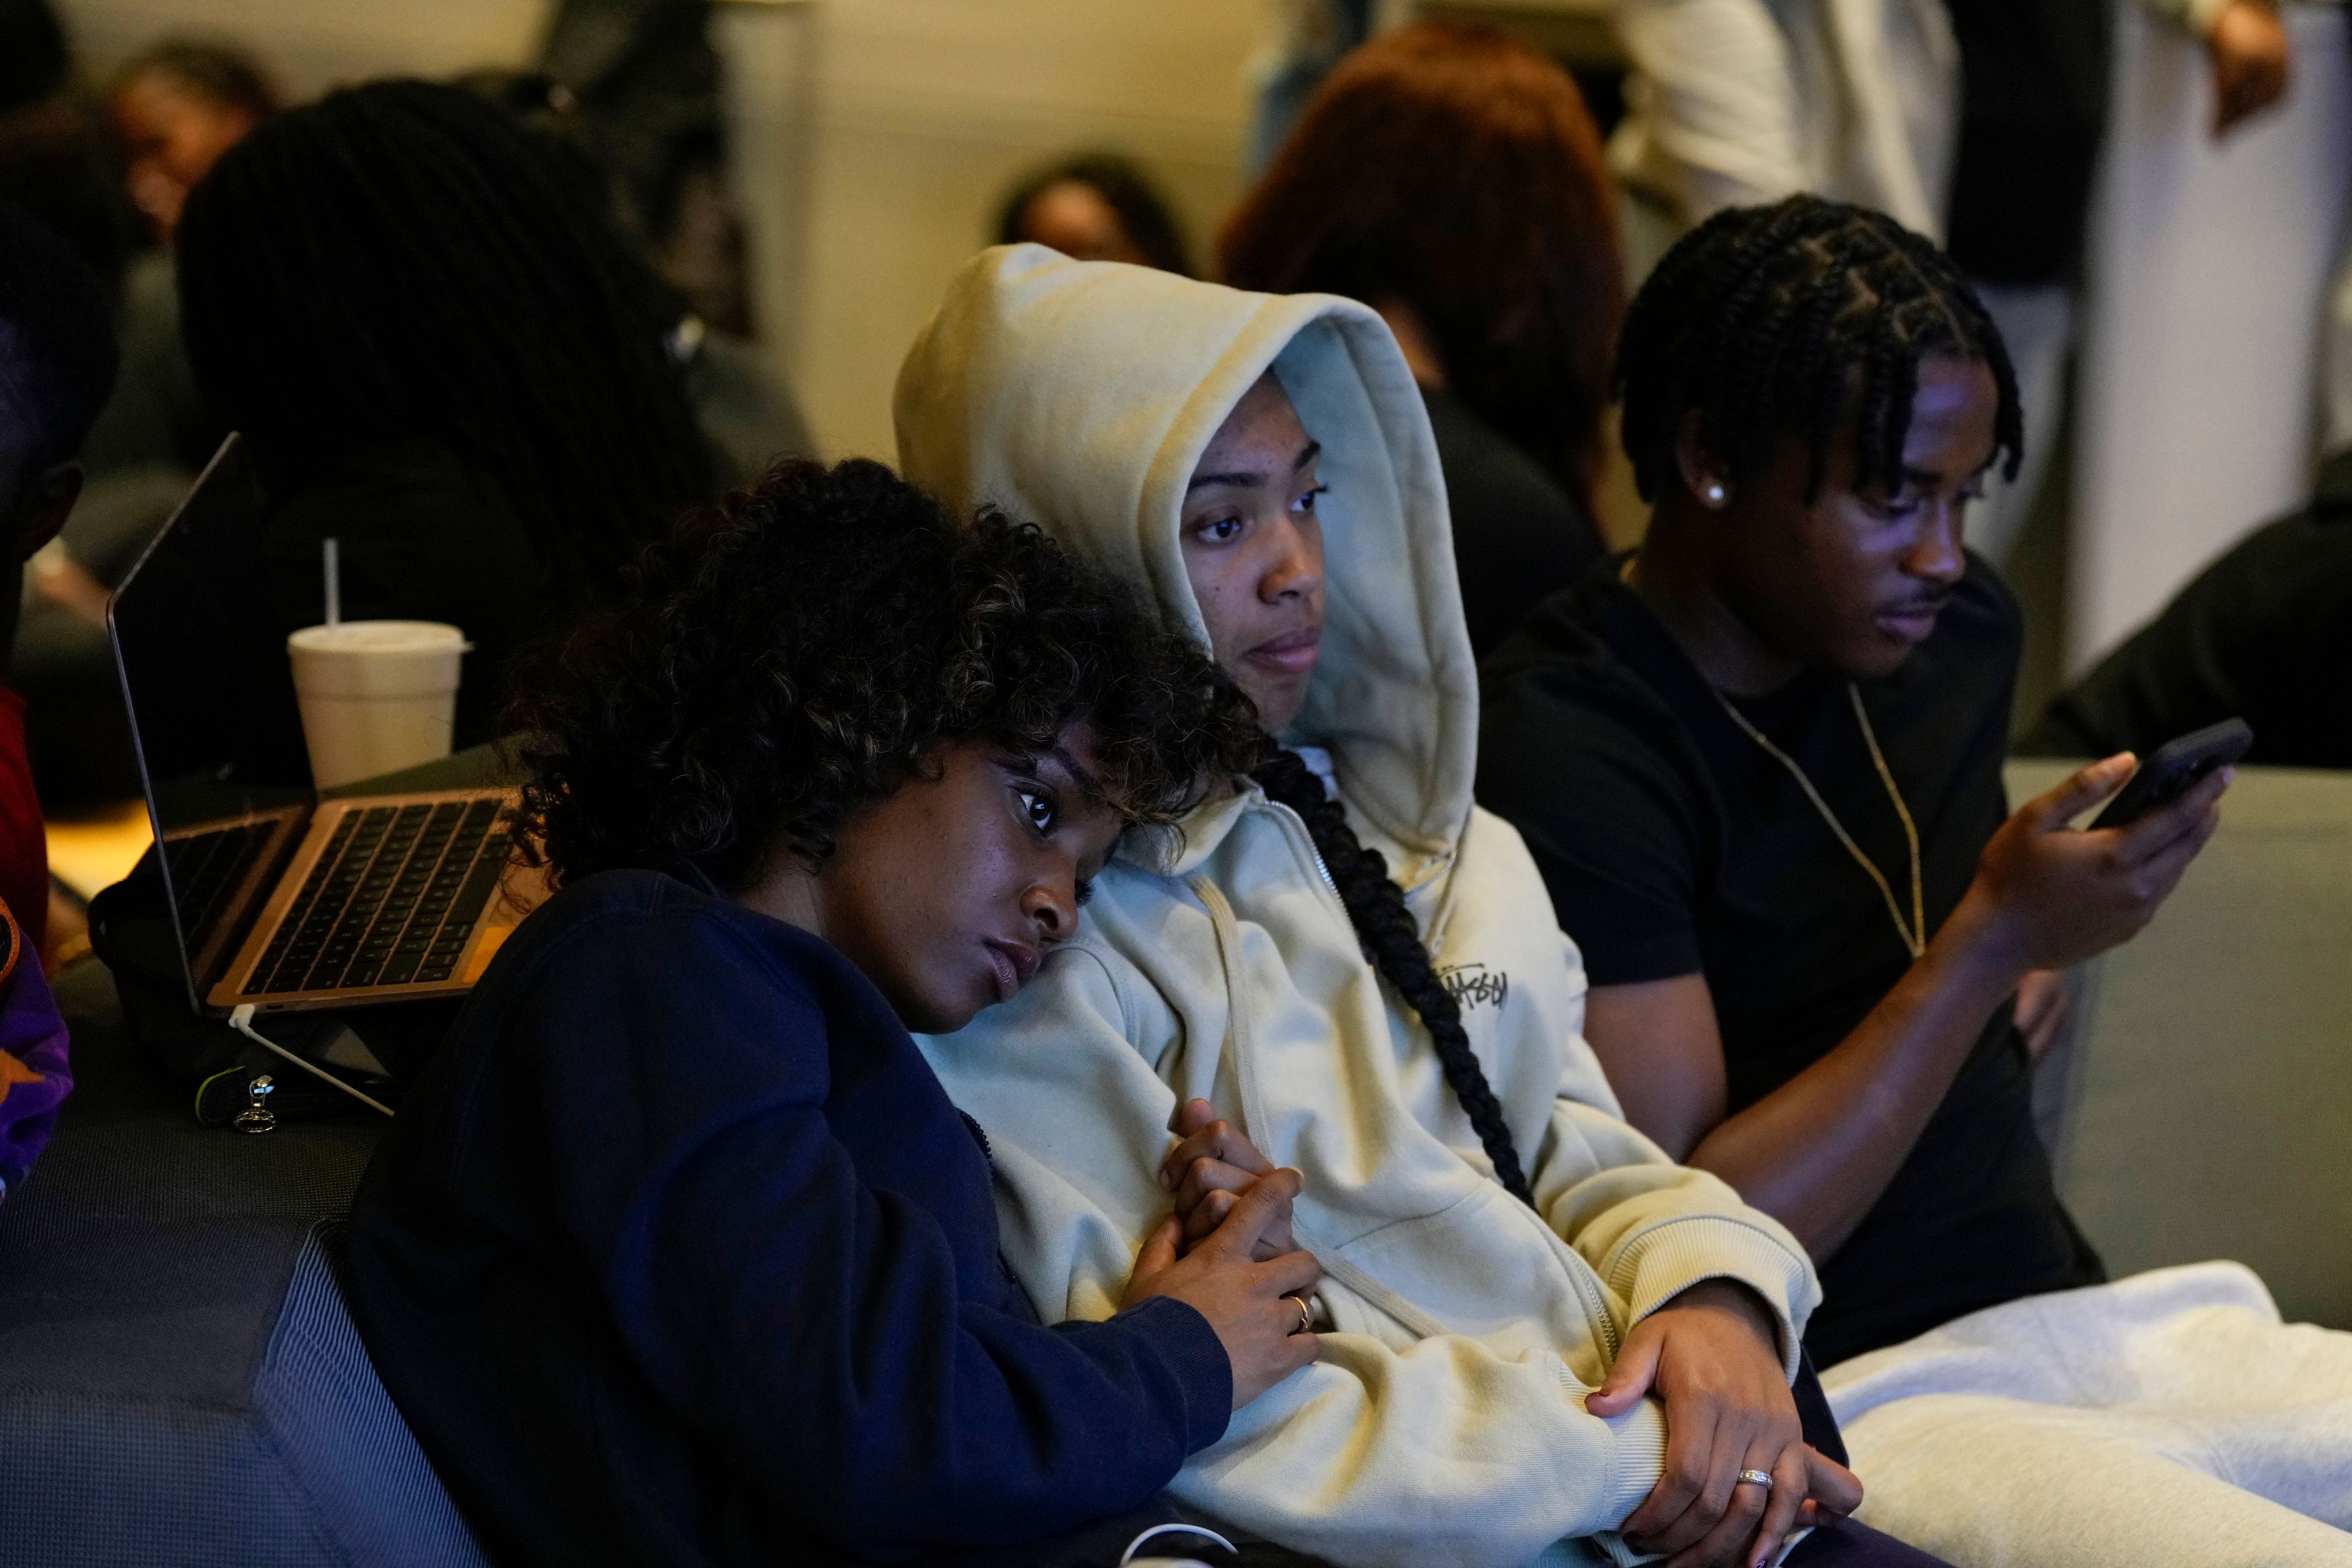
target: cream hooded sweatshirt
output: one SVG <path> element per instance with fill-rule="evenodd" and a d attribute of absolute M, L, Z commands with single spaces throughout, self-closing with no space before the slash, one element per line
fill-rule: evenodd
<path fill-rule="evenodd" d="M 1712 1176 L 1676 1165 L 1626 1123 L 1580 1031 L 1584 974 L 1517 832 L 1471 804 L 1477 693 L 1459 602 L 1440 468 L 1419 394 L 1387 329 L 1368 309 L 1330 296 L 1260 296 L 1027 246 L 989 250 L 965 268 L 901 370 L 895 404 L 903 470 L 958 507 L 992 501 L 1153 595 L 1167 621 L 1208 644 L 1180 552 L 1179 505 L 1200 453 L 1243 393 L 1271 365 L 1321 452 L 1328 605 L 1322 654 L 1292 742 L 1325 748 L 1355 828 L 1389 857 L 1503 1107 L 1539 1206 L 1530 1210 L 1500 1187 L 1420 1025 L 1370 968 L 1300 818 L 1248 785 L 1196 811 L 1176 843 L 1136 843 L 1097 879 L 1079 936 L 1051 957 L 1018 998 L 922 1047 L 955 1101 L 987 1129 L 994 1152 L 1006 1258 L 1046 1320 L 1110 1316 L 1144 1237 L 1169 1210 L 1156 1174 L 1180 1101 L 1206 1097 L 1271 1159 L 1304 1173 L 1295 1232 L 1325 1267 L 1321 1358 L 1234 1415 L 1224 1438 L 1190 1461 L 1172 1488 L 1181 1501 L 1234 1526 L 1345 1564 L 1517 1564 L 1545 1556 L 1631 1560 L 1611 1532 L 1660 1476 L 1664 1426 L 1654 1403 L 1608 1422 L 1582 1411 L 1631 1324 L 1692 1283 L 1723 1276 L 1751 1285 L 1779 1315 L 1789 1367 L 1818 1285 L 1799 1243 Z"/>

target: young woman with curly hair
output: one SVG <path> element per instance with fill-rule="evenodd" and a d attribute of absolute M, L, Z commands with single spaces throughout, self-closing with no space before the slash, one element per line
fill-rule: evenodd
<path fill-rule="evenodd" d="M 999 1260 L 987 1139 L 950 1100 L 907 1032 L 954 1028 L 1019 989 L 1076 931 L 1088 883 L 1127 832 L 1166 825 L 1260 749 L 1246 705 L 1210 664 L 1035 531 L 984 512 L 969 527 L 874 463 L 795 464 L 687 522 L 646 557 L 624 602 L 575 632 L 524 679 L 516 715 L 531 735 L 526 807 L 560 889 L 501 951 L 377 1156 L 356 1205 L 350 1257 L 354 1307 L 377 1367 L 488 1547 L 502 1563 L 719 1564 L 952 1558 L 960 1549 L 1020 1547 L 1022 1563 L 1067 1561 L 1051 1537 L 1107 1516 L 1128 1533 L 1187 1455 L 1222 1436 L 1229 1412 L 1313 1357 L 1300 1300 L 1318 1272 L 1306 1254 L 1277 1247 L 1295 1173 L 1180 1259 L 1177 1222 L 1162 1220 L 1108 1321 L 1045 1329 Z"/>
<path fill-rule="evenodd" d="M 1277 293 L 1330 291 L 1370 305 L 1394 331 L 1429 413 L 1448 494 L 1458 573 L 1473 653 L 1486 654 L 1533 605 L 1601 557 L 1593 495 L 1603 454 L 1610 352 L 1624 304 L 1614 189 L 1596 127 L 1572 79 L 1541 51 L 1491 26 L 1432 20 L 1388 31 L 1351 52 L 1314 96 L 1273 164 L 1225 226 L 1219 241 L 1222 277 L 1235 287 Z"/>

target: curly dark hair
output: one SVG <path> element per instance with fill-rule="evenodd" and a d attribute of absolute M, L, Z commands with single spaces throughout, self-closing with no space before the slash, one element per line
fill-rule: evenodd
<path fill-rule="evenodd" d="M 1811 464 L 1807 493 L 1818 494 L 1832 437 L 1848 420 L 1854 422 L 1861 485 L 1896 481 L 1922 359 L 1945 355 L 1986 365 L 1997 387 L 1996 443 L 2012 479 L 2022 454 L 2021 416 L 2014 374 L 1998 330 L 1957 265 L 1930 241 L 1880 213 L 1801 194 L 1769 205 L 1726 209 L 1700 225 L 1666 252 L 1629 308 L 1618 347 L 1612 384 L 1622 402 L 1622 439 L 1643 499 L 1654 500 L 1675 483 L 1677 429 L 1686 410 L 1699 411 L 1701 445 L 1738 482 L 1753 473 L 1780 433 L 1793 429 L 1807 440 Z"/>
<path fill-rule="evenodd" d="M 1040 755 L 1076 724 L 1092 729 L 1098 780 L 1111 805 L 1132 824 L 1171 824 L 1221 778 L 1246 773 L 1265 752 L 1250 701 L 1191 643 L 1169 633 L 1127 590 L 1075 560 L 1034 528 L 984 510 L 966 527 L 938 502 L 875 462 L 781 462 L 752 488 L 687 514 L 637 564 L 624 599 L 523 664 L 509 720 L 526 734 L 523 823 L 560 881 L 664 855 L 685 858 L 730 890 L 751 884 L 781 847 L 814 869 L 831 852 L 845 818 L 912 778 L 941 744 L 982 738 L 1023 755 Z"/>

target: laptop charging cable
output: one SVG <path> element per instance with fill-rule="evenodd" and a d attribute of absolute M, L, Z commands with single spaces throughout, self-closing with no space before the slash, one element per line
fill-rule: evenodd
<path fill-rule="evenodd" d="M 243 1004 L 234 1008 L 227 1020 L 231 1028 L 284 1059 L 387 1117 L 395 1115 L 391 1108 L 331 1073 L 263 1036 L 250 1026 L 257 1010 L 253 1004 Z"/>

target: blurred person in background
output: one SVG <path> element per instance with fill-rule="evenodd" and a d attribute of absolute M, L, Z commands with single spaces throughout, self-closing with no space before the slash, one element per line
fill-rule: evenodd
<path fill-rule="evenodd" d="M 121 288 L 122 270 L 137 242 L 138 216 L 121 192 L 113 150 L 102 125 L 72 90 L 70 60 L 62 29 L 47 0 L 0 0 L 0 199 L 14 203 L 66 242 L 111 300 Z"/>
<path fill-rule="evenodd" d="M 79 520 L 65 539 L 73 564 L 110 587 L 160 523 L 185 481 L 203 467 L 226 433 L 204 409 L 184 347 L 173 240 L 188 193 L 226 153 L 277 111 L 282 101 L 261 62 L 230 44 L 211 40 L 170 37 L 134 55 L 113 76 L 106 104 L 126 196 L 146 224 L 149 245 L 131 258 L 124 275 L 120 319 L 125 369 L 114 399 L 93 434 L 90 457 L 94 471 L 161 470 L 164 482 L 131 483 L 119 504 L 111 498 L 96 514 Z"/>
<path fill-rule="evenodd" d="M 156 44 L 136 55 L 116 73 L 108 98 L 108 112 L 122 153 L 125 188 L 163 247 L 169 247 L 189 191 L 222 155 L 278 109 L 278 95 L 257 62 L 234 47 L 200 40 L 174 38 Z"/>
<path fill-rule="evenodd" d="M 2324 467 L 2308 506 L 2254 531 L 2206 569 L 2150 623 L 2054 699 L 2041 722 L 2018 748 L 2029 755 L 2101 756 L 2126 749 L 2145 754 L 2171 739 L 2228 718 L 2243 717 L 2254 730 L 2249 763 L 2292 767 L 2352 768 L 2352 446 L 2337 450 Z"/>
<path fill-rule="evenodd" d="M 1996 563 L 2005 558 L 2031 512 L 2059 426 L 2078 310 L 2079 278 L 2095 155 L 2105 134 L 2111 85 L 2111 18 L 2101 0 L 1843 0 L 1835 5 L 1781 0 L 1624 0 L 1616 16 L 1630 66 L 1627 119 L 1611 141 L 1611 159 L 1625 184 L 1629 261 L 1642 274 L 1676 237 L 1724 206 L 1763 204 L 1802 191 L 1880 210 L 1949 247 L 2000 329 L 2016 366 L 2027 424 L 2019 471 L 1990 485 L 1971 539 Z M 2272 0 L 2143 0 L 2152 13 L 2202 39 L 2210 61 L 2217 138 L 2279 100 L 2288 85 L 2288 39 Z"/>
<path fill-rule="evenodd" d="M 191 195 L 177 238 L 186 340 L 200 387 L 219 419 L 247 436 L 270 505 L 260 529 L 262 611 L 288 632 L 320 621 L 321 541 L 341 539 L 343 613 L 353 618 L 410 618 L 457 624 L 471 641 L 458 698 L 457 744 L 490 739 L 504 699 L 504 663 L 519 645 L 616 591 L 624 569 L 682 505 L 715 493 L 715 455 L 698 428 L 673 348 L 677 306 L 573 171 L 496 108 L 457 87 L 388 80 L 342 90 L 268 121 L 225 156 Z"/>
<path fill-rule="evenodd" d="M 76 455 L 114 379 L 117 358 L 104 293 L 67 244 L 21 210 L 0 202 L 0 673 L 6 673 L 23 598 L 23 563 L 57 535 L 82 492 L 83 471 Z M 0 685 L 0 897 L 34 953 L 45 950 L 51 901 L 43 810 L 37 797 L 27 755 L 24 700 L 12 689 Z M 0 1008 L 0 1047 L 8 1047 L 16 999 L 27 983 L 20 979 Z M 5 1118 L 0 1116 L 0 1194 L 12 1177 Z M 0 1059 L 0 1096 L 7 1093 L 9 1063 Z"/>
<path fill-rule="evenodd" d="M 1992 483 L 1971 521 L 1971 544 L 1997 563 L 2006 560 L 2027 522 L 2046 478 L 2068 394 L 2066 374 L 2079 323 L 2087 223 L 2111 91 L 2112 16 L 2103 0 L 1946 0 L 1960 59 L 1959 120 L 1948 198 L 1946 247 L 1965 270 L 2011 350 L 2025 414 L 2025 456 L 2015 477 Z M 2146 0 L 2152 13 L 2206 41 L 2214 95 L 2213 134 L 2217 139 L 2279 100 L 2288 85 L 2288 37 L 2271 0 Z"/>
<path fill-rule="evenodd" d="M 613 181 L 623 228 L 643 242 L 655 270 L 712 330 L 746 339 L 754 331 L 747 285 L 743 226 L 725 186 L 726 150 L 719 60 L 709 41 L 708 0 L 561 0 L 554 9 L 537 71 L 563 89 L 592 132 L 594 154 Z"/>
<path fill-rule="evenodd" d="M 1268 39 L 1250 61 L 1249 71 L 1254 96 L 1244 169 L 1253 176 L 1268 168 L 1314 93 L 1343 57 L 1370 37 L 1374 20 L 1374 0 L 1271 0 L 1267 6 L 1271 26 Z"/>
<path fill-rule="evenodd" d="M 0 673 L 5 673 L 20 607 L 23 563 L 58 531 L 81 493 L 82 473 L 76 453 L 114 381 L 117 361 L 106 294 L 67 243 L 20 209 L 0 201 Z M 13 689 L 0 685 L 0 1201 L 21 1183 L 47 1141 L 71 1084 L 67 1028 L 46 983 L 44 963 L 63 961 L 62 943 L 81 939 L 76 912 L 60 901 L 62 919 L 53 923 L 43 812 L 35 795 L 23 728 L 25 703 Z"/>
<path fill-rule="evenodd" d="M 0 0 L 0 194 L 69 246 L 107 301 L 121 353 L 112 395 L 79 445 L 88 481 L 61 534 L 40 551 L 28 575 L 30 592 L 15 630 L 13 679 L 27 700 L 26 741 L 43 804 L 53 812 L 124 799 L 136 795 L 136 783 L 102 618 L 107 589 L 176 501 L 189 472 L 219 439 L 204 420 L 180 343 L 169 261 L 141 248 L 147 226 L 123 187 L 116 142 L 104 120 L 77 95 L 63 32 L 45 0 Z"/>
<path fill-rule="evenodd" d="M 1624 302 L 1614 197 L 1596 128 L 1567 72 L 1535 48 L 1490 27 L 1435 21 L 1386 33 L 1348 56 L 1308 104 L 1296 130 L 1220 237 L 1221 271 L 1234 286 L 1277 293 L 1334 292 L 1370 305 L 1391 327 L 1420 387 L 1434 431 L 1452 512 L 1454 546 L 1473 649 L 1483 656 L 1535 603 L 1575 578 L 1602 553 L 1592 499 L 1604 447 L 1608 359 Z"/>
<path fill-rule="evenodd" d="M 1114 153 L 1090 152 L 1063 159 L 1022 177 L 1004 199 L 996 227 L 996 244 L 1040 243 L 1078 260 L 1117 261 L 1143 265 L 1189 277 L 1193 270 L 1181 229 L 1164 196 L 1136 163 Z"/>
<path fill-rule="evenodd" d="M 746 340 L 709 325 L 687 294 L 670 340 L 699 424 L 719 459 L 721 488 L 750 485 L 782 457 L 811 455 L 815 446 L 791 384 L 766 355 Z M 624 233 L 643 245 L 625 179 L 612 160 L 611 143 L 569 87 L 545 73 L 488 69 L 463 74 L 457 83 L 508 112 L 610 209 Z M 646 259 L 661 273 L 661 254 L 647 249 Z"/>

